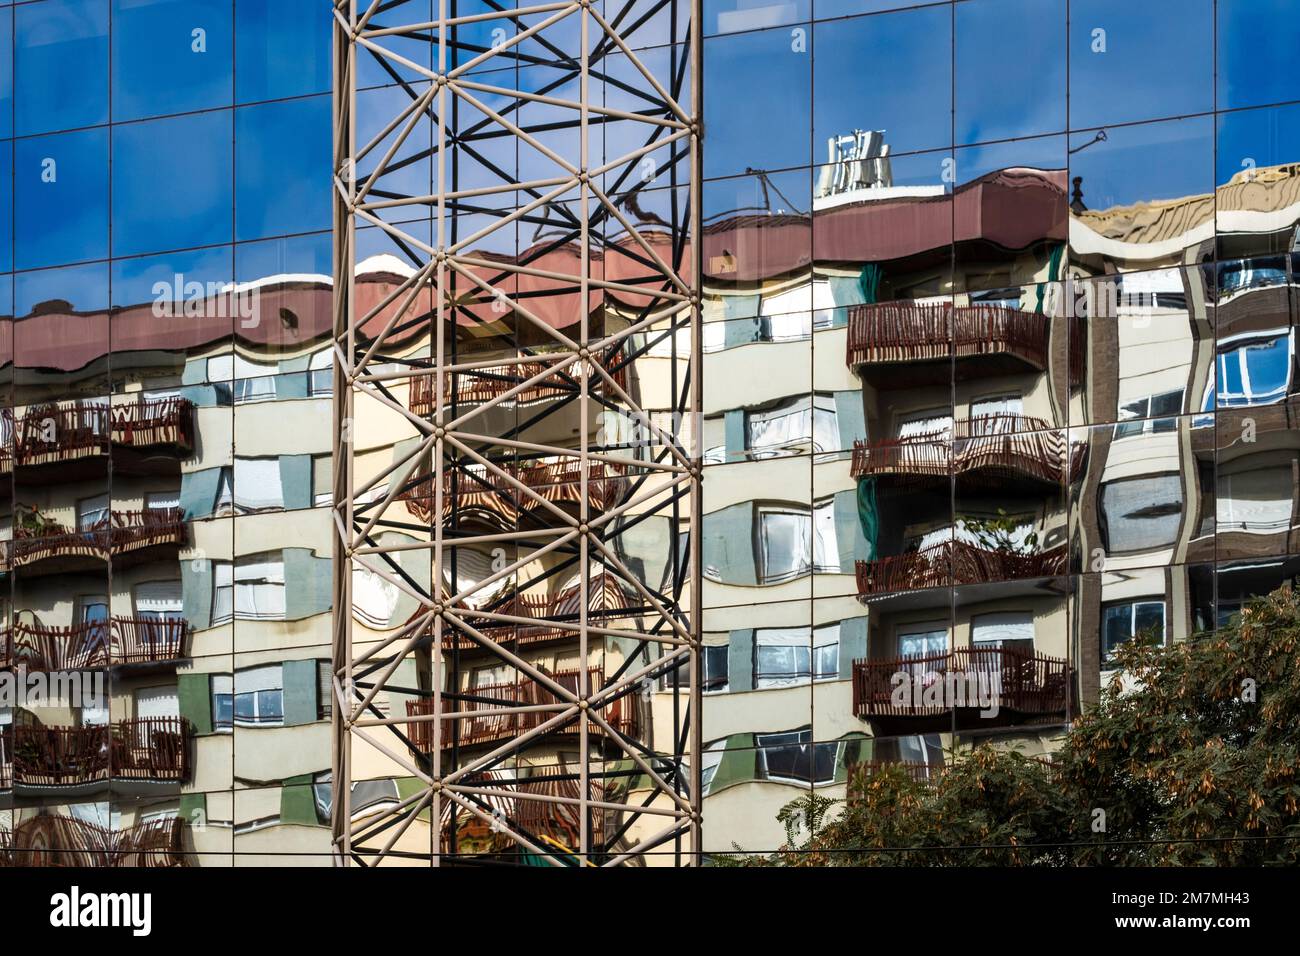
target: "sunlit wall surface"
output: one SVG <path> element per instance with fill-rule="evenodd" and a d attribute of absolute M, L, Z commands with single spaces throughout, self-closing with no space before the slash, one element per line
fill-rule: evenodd
<path fill-rule="evenodd" d="M 775 813 L 800 793 L 842 797 L 883 763 L 901 762 L 919 778 L 982 739 L 1040 757 L 1115 675 L 1114 648 L 1135 637 L 1173 643 L 1230 616 L 1246 597 L 1293 579 L 1297 564 L 1296 299 L 1300 85 L 1288 63 L 1300 37 L 1293 4 L 1236 0 L 967 0 L 951 3 L 852 0 L 705 4 L 705 508 L 705 847 L 767 851 L 785 839 Z M 966 698 L 948 691 L 947 675 L 961 676 Z"/>
<path fill-rule="evenodd" d="M 4 665 L 28 672 L 104 679 L 102 697 L 68 693 L 4 710 L 0 829 L 18 864 L 203 865 L 328 862 L 329 695 L 322 689 L 330 652 L 330 375 L 324 346 L 330 325 L 330 17 L 320 0 L 47 0 L 0 6 L 0 219 L 3 411 L 0 501 Z"/>

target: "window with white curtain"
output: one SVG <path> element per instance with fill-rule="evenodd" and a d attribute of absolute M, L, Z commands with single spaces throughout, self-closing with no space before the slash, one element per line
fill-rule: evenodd
<path fill-rule="evenodd" d="M 762 584 L 771 584 L 790 580 L 810 572 L 812 565 L 812 522 L 810 513 L 792 508 L 764 508 L 759 511 L 759 573 Z"/>
<path fill-rule="evenodd" d="M 352 581 L 353 597 L 353 613 L 355 618 L 373 627 L 384 628 L 392 625 L 400 594 L 399 589 L 393 584 L 370 569 L 354 564 Z"/>
<path fill-rule="evenodd" d="M 1216 495 L 1216 525 L 1218 532 L 1233 531 L 1262 534 L 1285 530 L 1291 526 L 1295 491 L 1291 463 L 1243 471 L 1225 473 L 1221 471 L 1217 478 Z"/>
<path fill-rule="evenodd" d="M 822 573 L 836 573 L 840 570 L 838 546 L 834 514 L 834 498 L 816 504 L 811 511 L 792 505 L 760 508 L 758 514 L 758 542 L 759 576 L 763 584 L 781 583 L 815 571 Z"/>
<path fill-rule="evenodd" d="M 902 439 L 933 435 L 940 432 L 945 437 L 952 435 L 953 417 L 950 409 L 931 409 L 899 416 L 898 420 L 897 437 Z"/>
<path fill-rule="evenodd" d="M 797 450 L 809 447 L 814 451 L 836 450 L 840 444 L 834 396 L 827 394 L 801 396 L 785 400 L 774 408 L 745 412 L 746 446 L 756 458 L 770 457 L 784 450 Z"/>
<path fill-rule="evenodd" d="M 245 620 L 283 620 L 285 616 L 285 575 L 282 555 L 278 552 L 240 558 L 237 562 L 213 561 L 213 584 L 214 590 L 212 618 L 214 624 L 223 623 L 234 618 Z"/>
<path fill-rule="evenodd" d="M 814 628 L 804 627 L 756 629 L 754 633 L 755 659 L 755 687 L 764 688 L 795 685 L 814 680 L 836 679 L 839 671 L 839 624 Z"/>
<path fill-rule="evenodd" d="M 1023 398 L 1019 395 L 1004 395 L 984 398 L 970 403 L 971 435 L 986 435 L 1010 433 L 1016 430 L 1013 420 L 1023 415 Z"/>
<path fill-rule="evenodd" d="M 946 653 L 948 649 L 948 628 L 946 622 L 933 622 L 906 626 L 899 629 L 897 635 L 899 656 L 913 656 L 930 655 Z"/>
<path fill-rule="evenodd" d="M 982 614 L 971 618 L 971 642 L 978 648 L 994 648 L 1017 651 L 1032 654 L 1034 650 L 1034 625 L 1032 612 L 1011 611 Z"/>
<path fill-rule="evenodd" d="M 163 581 L 143 582 L 134 588 L 133 598 L 135 617 L 148 620 L 179 620 L 183 615 L 183 599 L 182 584 L 180 580 L 165 580 Z"/>
<path fill-rule="evenodd" d="M 238 458 L 234 459 L 233 474 L 234 481 L 233 496 L 234 507 L 237 512 L 250 512 L 283 509 L 284 501 L 279 458 Z"/>

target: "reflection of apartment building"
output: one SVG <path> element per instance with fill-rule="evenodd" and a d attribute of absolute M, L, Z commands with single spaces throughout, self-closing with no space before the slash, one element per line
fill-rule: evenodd
<path fill-rule="evenodd" d="M 329 537 L 320 512 L 311 510 L 329 474 L 328 381 L 311 371 L 329 287 L 270 279 L 257 284 L 262 303 L 303 322 L 290 330 L 255 329 L 235 336 L 228 292 L 193 306 L 191 315 L 159 318 L 149 303 L 106 311 L 78 308 L 79 286 L 65 287 L 62 303 L 37 304 L 10 321 L 15 406 L 6 415 L 5 667 L 55 680 L 99 680 L 104 694 L 33 702 L 3 715 L 10 839 L 19 864 L 160 865 L 230 865 L 236 848 L 254 860 L 259 848 L 324 850 L 312 786 L 329 773 Z"/>

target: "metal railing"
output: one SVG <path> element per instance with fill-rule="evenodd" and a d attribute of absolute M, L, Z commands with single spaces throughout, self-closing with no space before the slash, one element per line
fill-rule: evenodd
<path fill-rule="evenodd" d="M 955 539 L 923 549 L 872 561 L 858 561 L 855 568 L 858 590 L 861 595 L 876 595 L 958 584 L 971 584 L 1062 575 L 1068 570 L 1068 550 L 1066 545 L 1031 554 L 985 548 Z"/>
<path fill-rule="evenodd" d="M 188 778 L 188 724 L 181 718 L 140 718 L 119 721 L 112 724 L 75 727 L 24 726 L 16 728 L 14 740 L 14 780 L 18 785 L 55 787 L 89 783 L 114 777 L 120 779 L 165 782 L 179 782 Z"/>
<path fill-rule="evenodd" d="M 951 673 L 954 686 L 986 688 L 995 693 L 998 709 L 1022 716 L 1064 714 L 1068 706 L 1070 670 L 1066 659 L 1001 647 L 971 647 L 925 655 L 910 655 L 878 660 L 855 660 L 853 664 L 853 709 L 857 717 L 933 717 L 952 713 L 958 703 L 945 694 L 897 694 L 900 673 L 908 678 L 900 684 L 907 689 L 946 684 Z M 979 709 L 978 695 L 969 696 L 964 706 Z"/>
<path fill-rule="evenodd" d="M 1065 430 L 1053 429 L 1045 420 L 1023 415 L 997 414 L 956 421 L 949 427 L 909 436 L 883 439 L 873 442 L 855 441 L 851 465 L 854 478 L 892 475 L 910 477 L 946 477 L 983 470 L 1019 473 L 1049 483 L 1061 484 L 1071 472 Z"/>
<path fill-rule="evenodd" d="M 1003 354 L 1013 355 L 1041 369 L 1047 366 L 1050 316 L 996 305 L 955 306 L 949 303 L 922 303 L 900 301 L 853 306 L 848 312 L 847 359 L 849 366 L 907 362 Z"/>
<path fill-rule="evenodd" d="M 464 716 L 443 720 L 442 744 L 445 749 L 450 747 L 454 728 L 460 745 L 469 746 L 514 737 L 540 726 L 556 716 L 557 710 L 508 712 L 513 708 L 553 705 L 563 706 L 564 702 L 548 688 L 529 678 L 515 682 L 497 683 L 470 688 L 459 695 L 471 699 L 459 699 L 443 694 L 443 714 L 454 712 Z M 629 737 L 636 736 L 638 725 L 634 695 L 627 695 L 600 708 L 601 716 L 618 732 Z M 407 724 L 407 735 L 418 751 L 424 753 L 432 752 L 434 740 L 433 721 L 418 721 Z M 557 684 L 577 696 L 582 670 L 558 670 L 548 676 Z M 407 702 L 407 717 L 433 715 L 433 702 L 430 697 Z M 588 668 L 588 694 L 594 694 L 605 682 L 602 668 Z M 554 732 L 574 734 L 580 729 L 576 718 Z M 605 730 L 593 721 L 589 721 L 589 733 L 603 735 Z M 475 716 L 477 711 L 507 711 Z"/>

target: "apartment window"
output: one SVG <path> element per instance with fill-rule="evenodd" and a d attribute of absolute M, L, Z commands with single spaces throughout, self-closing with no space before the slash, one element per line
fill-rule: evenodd
<path fill-rule="evenodd" d="M 1292 374 L 1292 356 L 1294 347 L 1293 330 L 1282 334 L 1249 340 L 1219 353 L 1217 359 L 1218 407 L 1238 407 L 1273 403 L 1283 400 L 1289 391 Z"/>
<path fill-rule="evenodd" d="M 207 379 L 215 385 L 219 393 L 237 403 L 265 400 L 275 398 L 275 375 L 278 370 L 277 364 L 255 362 L 238 355 L 224 355 L 207 359 Z"/>
<path fill-rule="evenodd" d="M 1019 395 L 1001 395 L 973 401 L 970 406 L 970 429 L 972 435 L 987 435 L 1009 433 L 1016 431 L 1015 420 L 1023 416 L 1023 398 Z"/>
<path fill-rule="evenodd" d="M 1034 625 L 1032 613 L 1015 611 L 984 614 L 973 617 L 971 621 L 971 638 L 974 647 L 1009 650 L 1031 655 L 1034 651 Z"/>
<path fill-rule="evenodd" d="M 811 511 L 792 506 L 760 508 L 758 518 L 758 538 L 757 545 L 761 582 L 767 584 L 788 581 L 813 571 L 828 573 L 839 572 L 839 562 L 833 498 L 817 504 Z"/>
<path fill-rule="evenodd" d="M 242 513 L 283 509 L 284 503 L 282 479 L 279 458 L 235 458 L 233 468 L 233 504 L 235 512 Z"/>
<path fill-rule="evenodd" d="M 1296 491 L 1292 473 L 1292 465 L 1288 463 L 1270 467 L 1219 474 L 1216 489 L 1216 516 L 1217 528 L 1220 532 L 1231 531 L 1264 534 L 1285 530 L 1291 526 Z"/>
<path fill-rule="evenodd" d="M 840 445 L 834 397 L 826 394 L 802 396 L 784 401 L 775 408 L 745 413 L 746 445 L 755 458 L 770 457 L 783 450 L 795 450 L 809 447 L 818 452 L 834 450 Z"/>
<path fill-rule="evenodd" d="M 755 742 L 758 749 L 759 771 L 762 779 L 801 783 L 826 784 L 834 781 L 838 742 L 813 744 L 811 729 L 790 732 L 755 735 Z"/>
<path fill-rule="evenodd" d="M 931 409 L 898 416 L 897 438 L 901 439 L 912 439 L 924 436 L 930 437 L 935 436 L 945 440 L 951 436 L 953 421 L 951 411 L 947 409 Z"/>
<path fill-rule="evenodd" d="M 283 620 L 285 616 L 285 576 L 282 556 L 277 552 L 243 558 L 236 562 L 217 561 L 213 563 L 214 580 L 213 623 L 223 623 L 234 618 L 249 620 Z"/>
<path fill-rule="evenodd" d="M 1117 648 L 1137 635 L 1151 635 L 1163 643 L 1165 632 L 1165 604 L 1163 600 L 1142 600 L 1106 605 L 1103 610 L 1101 658 L 1103 662 L 1111 661 Z"/>
<path fill-rule="evenodd" d="M 234 677 L 233 713 L 235 724 L 247 726 L 280 726 L 283 722 L 283 670 L 280 663 L 237 671 Z"/>
<path fill-rule="evenodd" d="M 107 494 L 77 500 L 77 530 L 82 531 L 91 530 L 107 523 L 109 516 L 109 497 Z"/>
<path fill-rule="evenodd" d="M 757 629 L 754 634 L 755 654 L 755 686 L 759 688 L 789 686 L 815 680 L 836 679 L 839 671 L 839 625 L 835 624 L 811 629 L 805 627 Z"/>
<path fill-rule="evenodd" d="M 1102 485 L 1100 491 L 1100 515 L 1103 540 L 1108 553 L 1123 553 L 1167 547 L 1175 541 L 1181 520 L 1183 506 L 1181 478 L 1177 472 L 1108 482 Z"/>
<path fill-rule="evenodd" d="M 946 653 L 948 649 L 948 628 L 946 622 L 933 622 L 906 626 L 897 631 L 898 652 L 900 656 L 910 657 L 915 656 L 927 656 Z"/>
<path fill-rule="evenodd" d="M 707 644 L 702 646 L 699 660 L 702 673 L 702 688 L 705 693 L 714 693 L 725 692 L 728 688 L 729 673 L 728 668 L 729 643 Z M 676 686 L 686 688 L 689 684 L 689 668 L 686 663 L 682 663 L 667 674 L 664 679 L 666 690 Z"/>
<path fill-rule="evenodd" d="M 182 585 L 179 580 L 164 580 L 138 584 L 134 589 L 133 600 L 135 616 L 140 619 L 160 621 L 181 619 L 183 615 L 183 598 Z"/>
<path fill-rule="evenodd" d="M 321 397 L 331 395 L 333 391 L 333 375 L 332 360 L 333 354 L 331 350 L 326 349 L 313 354 L 309 367 L 309 395 L 313 397 Z"/>
<path fill-rule="evenodd" d="M 1114 426 L 1114 437 L 1118 439 L 1140 435 L 1175 431 L 1177 427 L 1176 417 L 1183 408 L 1184 390 L 1178 389 L 1124 403 L 1119 409 L 1119 423 Z"/>
<path fill-rule="evenodd" d="M 352 582 L 353 590 L 353 614 L 357 619 L 370 626 L 378 628 L 385 628 L 391 625 L 400 595 L 398 587 L 370 569 L 354 565 Z"/>
<path fill-rule="evenodd" d="M 77 598 L 77 619 L 80 623 L 103 622 L 109 620 L 109 601 L 107 595 L 84 595 Z"/>
<path fill-rule="evenodd" d="M 215 730 L 230 730 L 233 726 L 233 678 L 228 675 L 212 675 L 211 680 L 213 726 Z"/>

